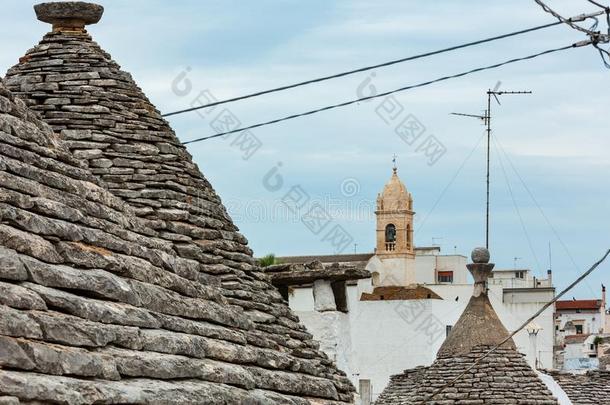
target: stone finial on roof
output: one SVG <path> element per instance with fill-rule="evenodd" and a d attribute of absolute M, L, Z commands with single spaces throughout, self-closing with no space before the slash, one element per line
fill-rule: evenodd
<path fill-rule="evenodd" d="M 490 257 L 489 251 L 485 248 L 475 248 L 471 255 L 473 263 L 468 263 L 467 267 L 474 279 L 474 287 L 473 294 L 464 312 L 439 350 L 437 357 L 441 358 L 467 354 L 478 346 L 485 346 L 492 347 L 500 343 L 508 336 L 508 332 L 498 317 L 489 300 L 487 292 L 487 281 L 494 267 L 494 263 L 489 263 Z M 511 338 L 502 347 L 515 349 L 514 343 Z"/>
<path fill-rule="evenodd" d="M 490 257 L 489 251 L 485 248 L 481 247 L 477 247 L 472 251 L 471 256 L 473 263 L 467 264 L 467 268 L 472 274 L 474 281 L 474 287 L 473 296 L 476 297 L 487 294 L 487 281 L 495 265 L 494 263 L 489 263 Z"/>
<path fill-rule="evenodd" d="M 104 9 L 101 5 L 85 2 L 51 2 L 34 5 L 34 9 L 37 16 L 38 20 L 49 23 L 53 25 L 53 31 L 83 31 L 86 25 L 96 24 L 101 19 Z"/>

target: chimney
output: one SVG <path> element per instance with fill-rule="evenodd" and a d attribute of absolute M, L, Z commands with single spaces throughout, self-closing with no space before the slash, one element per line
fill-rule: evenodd
<path fill-rule="evenodd" d="M 105 9 L 100 5 L 84 2 L 52 2 L 48 3 L 43 3 L 33 6 L 38 20 L 52 24 L 54 32 L 62 31 L 79 32 L 85 32 L 85 26 L 98 23 Z"/>

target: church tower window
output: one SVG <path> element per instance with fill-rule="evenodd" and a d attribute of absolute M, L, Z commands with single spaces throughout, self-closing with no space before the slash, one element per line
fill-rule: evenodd
<path fill-rule="evenodd" d="M 394 224 L 388 224 L 385 229 L 385 250 L 387 251 L 391 251 L 395 250 L 396 240 L 396 228 Z"/>

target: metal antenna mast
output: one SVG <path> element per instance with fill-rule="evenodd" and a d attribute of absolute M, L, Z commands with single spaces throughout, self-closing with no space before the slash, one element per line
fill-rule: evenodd
<path fill-rule="evenodd" d="M 487 96 L 487 108 L 484 113 L 484 115 L 457 113 L 450 113 L 453 115 L 471 117 L 481 119 L 486 126 L 487 138 L 486 171 L 486 223 L 485 246 L 488 250 L 489 246 L 489 217 L 490 195 L 490 161 L 491 127 L 491 97 L 493 97 L 500 106 L 501 104 L 498 97 L 500 95 L 531 94 L 531 91 L 499 91 L 498 89 L 501 82 L 498 82 L 494 89 L 490 89 L 486 92 Z"/>

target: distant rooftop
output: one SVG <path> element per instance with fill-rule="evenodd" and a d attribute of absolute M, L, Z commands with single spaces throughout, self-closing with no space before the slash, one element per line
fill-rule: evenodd
<path fill-rule="evenodd" d="M 319 261 L 323 263 L 337 263 L 360 262 L 368 262 L 368 260 L 376 254 L 373 251 L 368 253 L 339 254 L 333 255 L 316 255 L 294 256 L 282 256 L 276 258 L 279 263 L 309 263 L 313 261 Z M 421 253 L 429 251 L 440 252 L 441 248 L 438 246 L 422 246 L 414 248 L 416 255 L 419 251 Z"/>
<path fill-rule="evenodd" d="M 602 304 L 601 300 L 597 300 L 593 299 L 594 300 L 572 300 L 556 301 L 556 310 L 575 310 L 577 309 L 596 310 L 600 309 Z"/>
<path fill-rule="evenodd" d="M 310 263 L 314 261 L 318 261 L 324 263 L 334 263 L 357 262 L 367 262 L 375 253 L 362 253 L 360 254 L 350 254 L 328 255 L 320 255 L 298 256 L 289 256 L 277 257 L 276 260 L 280 263 Z"/>

